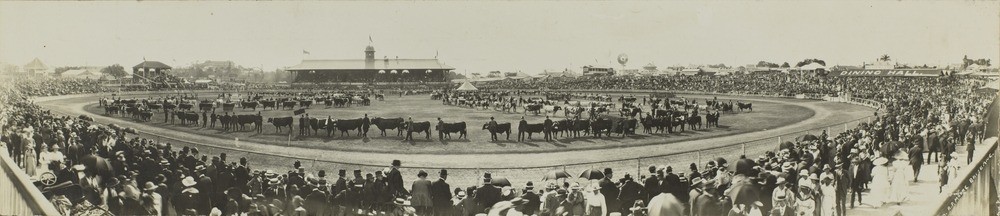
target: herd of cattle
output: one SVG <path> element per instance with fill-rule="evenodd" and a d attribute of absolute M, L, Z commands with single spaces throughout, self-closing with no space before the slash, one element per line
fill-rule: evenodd
<path fill-rule="evenodd" d="M 505 112 L 518 112 L 517 107 L 524 113 L 555 115 L 561 110 L 565 119 L 537 123 L 519 122 L 516 131 L 520 137 L 526 135 L 529 139 L 535 133 L 544 133 L 565 137 L 569 136 L 576 137 L 591 135 L 597 137 L 617 135 L 624 136 L 635 134 L 638 127 L 642 126 L 644 133 L 673 133 L 719 126 L 720 113 L 733 112 L 734 104 L 740 111 L 747 110 L 752 111 L 752 104 L 739 102 L 724 102 L 706 99 L 703 105 L 694 100 L 676 100 L 652 98 L 637 104 L 635 97 L 619 97 L 618 103 L 610 102 L 611 97 L 603 95 L 545 95 L 545 98 L 533 97 L 529 98 L 511 97 L 506 93 L 466 93 L 446 94 L 434 93 L 431 98 L 442 100 L 443 104 L 482 109 L 492 109 Z M 449 137 L 453 133 L 459 133 L 459 138 L 467 138 L 466 122 L 445 123 L 440 121 L 432 128 L 430 121 L 408 122 L 401 118 L 361 118 L 351 119 L 313 118 L 303 115 L 296 122 L 295 117 L 264 118 L 259 114 L 230 114 L 234 108 L 251 109 L 280 109 L 308 108 L 314 102 L 336 107 L 356 105 L 371 105 L 367 95 L 352 95 L 334 94 L 332 95 L 306 97 L 298 96 L 275 99 L 264 99 L 260 96 L 248 97 L 237 102 L 199 101 L 191 99 L 131 100 L 120 99 L 111 101 L 106 99 L 100 101 L 107 115 L 127 116 L 139 121 L 150 121 L 155 111 L 163 110 L 164 122 L 174 123 L 175 119 L 182 125 L 198 125 L 199 121 L 205 127 L 219 123 L 223 131 L 245 131 L 249 129 L 261 134 L 265 123 L 274 126 L 274 133 L 292 132 L 292 127 L 298 122 L 300 135 L 321 135 L 324 130 L 327 137 L 334 136 L 338 130 L 341 137 L 352 135 L 365 136 L 373 124 L 384 137 L 387 130 L 396 130 L 396 136 L 402 136 L 404 131 L 410 133 L 423 133 L 429 140 L 434 129 L 441 135 Z M 509 121 L 495 124 L 485 123 L 482 128 L 494 135 L 505 134 L 509 138 L 514 129 Z M 580 101 L 569 102 L 574 97 L 588 99 L 587 105 L 581 105 Z M 220 103 L 224 113 L 220 116 L 214 113 Z M 196 104 L 201 114 L 192 111 Z M 611 110 L 617 110 L 619 115 L 610 115 Z M 704 121 L 698 110 L 704 110 Z M 644 112 L 642 108 L 648 108 L 651 112 Z M 377 99 L 385 98 L 378 94 Z"/>

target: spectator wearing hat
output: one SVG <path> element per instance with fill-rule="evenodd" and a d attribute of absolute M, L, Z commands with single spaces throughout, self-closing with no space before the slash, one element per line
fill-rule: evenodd
<path fill-rule="evenodd" d="M 524 193 L 519 197 L 525 201 L 522 212 L 526 215 L 534 215 L 539 209 L 541 205 L 541 201 L 539 195 L 534 192 L 534 183 L 530 181 L 525 184 Z"/>
<path fill-rule="evenodd" d="M 429 214 L 431 207 L 433 204 L 431 197 L 431 187 L 432 183 L 427 179 L 428 173 L 422 170 L 420 170 L 417 175 L 418 178 L 412 183 L 411 188 L 411 204 L 417 211 L 417 215 L 424 215 Z"/>
<path fill-rule="evenodd" d="M 592 186 L 588 188 L 589 192 L 584 195 L 586 204 L 585 215 L 590 216 L 603 216 L 608 214 L 608 205 L 606 201 L 607 200 L 601 191 L 602 187 L 599 185 L 592 185 Z"/>
<path fill-rule="evenodd" d="M 796 213 L 798 215 L 819 215 L 817 207 L 816 199 L 814 197 L 815 189 L 816 185 L 811 181 L 800 181 L 799 186 L 799 196 L 795 199 Z"/>
<path fill-rule="evenodd" d="M 660 185 L 661 179 L 657 175 L 657 167 L 652 165 L 648 167 L 649 177 L 645 178 L 643 183 L 644 187 L 644 195 L 645 193 L 644 202 L 648 203 L 651 198 L 661 193 Z"/>
<path fill-rule="evenodd" d="M 491 115 L 490 120 L 488 123 L 489 128 L 496 128 L 498 127 L 498 123 L 495 120 Z M 497 134 L 498 133 L 494 132 L 496 130 L 490 130 L 491 136 L 491 141 L 498 141 Z"/>
<path fill-rule="evenodd" d="M 143 189 L 143 196 L 152 198 L 148 200 L 151 204 L 154 211 L 149 211 L 154 215 L 159 216 L 164 214 L 165 212 L 164 206 L 162 202 L 162 196 L 155 190 L 159 187 L 152 182 L 145 182 Z"/>
<path fill-rule="evenodd" d="M 452 195 L 449 184 L 446 182 L 448 174 L 447 169 L 442 169 L 439 173 L 439 179 L 438 179 L 431 183 L 430 189 L 430 193 L 431 199 L 433 203 L 433 213 L 437 215 L 442 215 L 452 211 L 451 209 L 453 205 L 452 199 Z"/>
<path fill-rule="evenodd" d="M 338 172 L 338 177 L 334 184 L 334 185 L 331 191 L 332 195 L 334 195 L 338 194 L 342 191 L 347 189 L 346 171 L 347 170 L 341 169 Z"/>
<path fill-rule="evenodd" d="M 567 195 L 566 200 L 570 207 L 568 212 L 572 215 L 585 215 L 587 211 L 586 196 L 584 193 L 584 189 L 579 183 L 575 182 L 570 185 Z"/>
<path fill-rule="evenodd" d="M 195 179 L 190 176 L 186 176 L 181 182 L 183 188 L 180 194 L 174 203 L 176 208 L 177 212 L 186 212 L 193 211 L 197 214 L 200 203 L 202 200 L 202 196 L 199 191 L 195 187 L 197 183 Z"/>
<path fill-rule="evenodd" d="M 599 184 L 600 192 L 603 195 L 605 207 L 608 211 L 605 211 L 602 216 L 607 216 L 607 213 L 619 210 L 618 197 L 620 191 L 616 183 L 612 181 L 613 175 L 613 170 L 610 168 L 605 168 L 603 172 L 605 177 L 598 181 Z"/>
<path fill-rule="evenodd" d="M 326 187 L 320 187 L 318 188 L 313 188 L 305 198 L 305 207 L 309 215 L 325 215 L 327 210 L 328 210 L 325 205 L 328 201 L 328 194 L 326 194 Z"/>
<path fill-rule="evenodd" d="M 722 198 L 717 196 L 718 193 L 717 188 L 717 182 L 714 180 L 708 180 L 703 183 L 703 193 L 700 195 L 693 198 L 695 200 L 691 210 L 693 212 L 692 216 L 705 216 L 722 215 L 724 211 L 723 206 L 725 203 Z"/>
<path fill-rule="evenodd" d="M 387 176 L 388 192 L 391 195 L 395 197 L 404 197 L 409 195 L 409 193 L 403 186 L 403 182 L 402 176 L 399 170 L 398 170 L 401 166 L 401 160 L 393 160 L 391 164 L 392 165 L 386 175 Z"/>
<path fill-rule="evenodd" d="M 556 210 L 560 204 L 565 198 L 559 198 L 558 190 L 560 190 L 558 186 L 554 183 L 549 183 L 546 188 L 546 192 L 543 194 L 542 199 L 543 202 L 541 211 L 539 215 L 544 215 L 542 216 L 551 215 L 555 215 Z M 565 190 L 563 190 L 563 194 L 565 194 Z"/>
<path fill-rule="evenodd" d="M 630 209 L 637 200 L 641 200 L 643 197 L 642 195 L 643 189 L 642 185 L 634 181 L 634 180 L 630 174 L 626 173 L 621 180 L 621 186 L 619 194 L 617 195 L 618 207 L 617 209 L 609 209 L 609 211 L 614 212 L 618 212 L 625 216 L 629 215 L 631 213 Z"/>
<path fill-rule="evenodd" d="M 490 208 L 495 204 L 501 200 L 501 193 L 500 189 L 495 187 L 492 183 L 491 173 L 485 173 L 483 179 L 483 186 L 477 189 L 476 190 L 474 198 L 477 205 L 478 205 L 479 209 L 484 210 Z M 485 213 L 485 211 L 480 211 L 479 213 Z"/>

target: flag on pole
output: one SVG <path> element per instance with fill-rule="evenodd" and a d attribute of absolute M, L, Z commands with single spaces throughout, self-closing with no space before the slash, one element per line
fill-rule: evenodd
<path fill-rule="evenodd" d="M 369 39 L 370 43 L 373 43 L 373 39 L 372 39 L 371 35 L 369 35 Z"/>
<path fill-rule="evenodd" d="M 302 53 L 306 55 L 309 55 L 310 53 L 310 52 L 306 50 L 302 50 Z"/>
<path fill-rule="evenodd" d="M 435 57 L 433 58 L 437 59 L 439 54 L 439 52 L 440 51 L 436 50 Z"/>

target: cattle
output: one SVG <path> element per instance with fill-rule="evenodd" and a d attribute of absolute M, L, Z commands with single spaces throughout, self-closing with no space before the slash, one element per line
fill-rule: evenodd
<path fill-rule="evenodd" d="M 140 120 L 148 122 L 152 118 L 153 114 L 152 111 L 146 110 L 142 110 L 144 111 L 140 111 L 138 115 Z"/>
<path fill-rule="evenodd" d="M 748 110 L 752 112 L 752 103 L 746 103 L 738 102 L 737 104 L 738 110 L 742 112 L 744 110 Z"/>
<path fill-rule="evenodd" d="M 250 108 L 253 110 L 255 110 L 258 105 L 258 102 L 254 101 L 251 101 L 247 102 L 240 102 L 240 104 L 241 108 L 245 110 L 246 108 Z"/>
<path fill-rule="evenodd" d="M 465 138 L 467 139 L 466 123 L 464 122 L 459 122 L 455 123 L 443 123 L 442 125 L 438 125 L 435 129 L 439 131 L 439 133 L 442 133 L 450 139 L 450 134 L 453 133 L 459 133 L 460 135 L 459 139 Z"/>
<path fill-rule="evenodd" d="M 148 104 L 147 107 L 151 110 L 158 110 L 162 108 L 163 106 L 160 104 L 154 103 L 150 103 L 152 104 Z"/>
<path fill-rule="evenodd" d="M 359 119 L 339 119 L 335 121 L 335 125 L 338 131 L 342 132 L 341 136 L 343 136 L 349 131 L 354 130 L 358 130 L 358 135 L 361 135 L 361 131 L 363 119 L 357 118 Z"/>
<path fill-rule="evenodd" d="M 350 99 L 348 98 L 333 98 L 333 103 L 335 107 L 342 107 L 349 106 Z"/>
<path fill-rule="evenodd" d="M 184 111 L 191 110 L 193 107 L 193 105 L 188 103 L 180 103 L 178 109 L 181 110 L 186 110 Z"/>
<path fill-rule="evenodd" d="M 199 102 L 198 108 L 199 106 L 199 110 L 203 111 L 207 111 L 214 110 L 214 104 L 209 102 L 208 103 L 204 102 L 200 103 Z"/>
<path fill-rule="evenodd" d="M 120 114 L 122 109 L 121 107 L 117 106 L 106 106 L 105 109 L 105 114 L 108 115 Z"/>
<path fill-rule="evenodd" d="M 635 135 L 635 129 L 638 123 L 637 119 L 632 118 L 628 119 L 621 118 L 617 118 L 613 120 L 613 124 L 612 131 L 619 134 L 623 136 L 630 135 Z"/>
<path fill-rule="evenodd" d="M 256 127 L 252 129 L 257 129 L 262 125 L 256 125 L 262 117 L 261 117 L 257 115 L 236 115 L 231 119 L 232 121 L 231 122 L 234 126 L 238 126 L 240 131 L 245 130 L 245 125 L 248 124 L 254 124 L 257 126 Z"/>
<path fill-rule="evenodd" d="M 275 126 L 276 130 L 276 134 L 277 133 L 281 132 L 281 127 L 288 127 L 290 133 L 292 128 L 293 118 L 294 117 L 282 117 L 280 118 L 268 118 L 267 122 L 270 123 Z"/>
<path fill-rule="evenodd" d="M 543 105 L 539 104 L 528 104 L 524 105 L 524 113 L 527 114 L 528 112 L 532 112 L 536 115 L 538 115 L 540 111 L 543 107 Z"/>
<path fill-rule="evenodd" d="M 262 107 L 262 109 L 267 110 L 267 108 L 276 109 L 277 109 L 276 105 L 277 103 L 276 101 L 270 100 L 263 100 L 265 101 L 260 101 L 260 103 Z"/>
<path fill-rule="evenodd" d="M 699 129 L 702 125 L 701 118 L 702 117 L 697 115 L 693 115 L 686 119 L 688 125 L 690 129 L 695 130 Z"/>
<path fill-rule="evenodd" d="M 488 130 L 491 134 L 495 134 L 499 133 L 501 134 L 506 133 L 506 139 L 509 140 L 509 138 L 511 131 L 511 123 L 507 122 L 508 123 L 500 123 L 495 127 L 491 127 L 488 123 L 483 125 L 483 130 Z"/>
<path fill-rule="evenodd" d="M 167 102 L 169 103 L 164 103 L 163 105 L 163 109 L 168 110 L 172 110 L 177 108 L 177 105 Z"/>
<path fill-rule="evenodd" d="M 232 118 L 227 112 L 225 115 L 222 115 L 218 116 L 219 122 L 221 123 L 222 127 L 223 130 L 226 131 L 230 129 L 230 126 Z"/>
<path fill-rule="evenodd" d="M 546 105 L 542 107 L 542 108 L 546 114 L 552 113 L 553 115 L 562 109 L 560 106 L 550 105 Z"/>
<path fill-rule="evenodd" d="M 591 122 L 591 130 L 595 137 L 600 137 L 603 132 L 606 136 L 610 136 L 611 131 L 613 128 L 613 121 L 609 119 L 605 119 L 599 118 Z"/>
<path fill-rule="evenodd" d="M 672 132 L 672 118 L 668 115 L 663 117 L 652 117 L 648 116 L 640 119 L 640 121 L 644 128 L 644 132 L 652 134 L 653 133 L 660 133 L 664 131 L 665 128 L 668 133 Z"/>
<path fill-rule="evenodd" d="M 225 112 L 233 112 L 234 109 L 236 104 L 234 103 L 223 103 L 222 105 L 224 113 Z"/>
<path fill-rule="evenodd" d="M 325 129 L 327 132 L 327 137 L 330 137 L 334 130 L 335 130 L 334 121 L 330 118 L 328 117 L 327 119 L 323 119 L 311 118 L 309 121 L 311 128 L 314 132 L 314 134 L 318 134 L 318 130 L 321 129 Z"/>
<path fill-rule="evenodd" d="M 296 102 L 294 101 L 285 101 L 281 103 L 282 107 L 282 110 L 287 109 L 294 109 Z"/>
<path fill-rule="evenodd" d="M 178 119 L 180 119 L 182 125 L 185 125 L 189 123 L 193 123 L 197 126 L 197 121 L 199 117 L 200 116 L 196 113 L 192 113 L 194 112 L 187 113 L 182 111 L 177 111 L 176 110 L 175 115 Z"/>
<path fill-rule="evenodd" d="M 430 133 L 431 131 L 430 126 L 430 122 L 426 121 L 422 121 L 424 122 L 413 122 L 408 124 L 412 124 L 413 125 L 408 125 L 404 124 L 407 129 L 407 132 L 410 133 L 414 132 L 421 133 L 421 132 L 426 134 L 426 139 L 430 140 Z"/>
<path fill-rule="evenodd" d="M 381 117 L 372 119 L 372 124 L 376 125 L 381 132 L 382 137 L 386 135 L 385 130 L 397 130 L 397 136 L 402 136 L 402 127 L 404 122 L 404 118 L 379 118 Z"/>
<path fill-rule="evenodd" d="M 300 108 L 309 108 L 313 102 L 312 100 L 300 100 L 298 101 Z"/>
<path fill-rule="evenodd" d="M 523 135 L 527 132 L 527 138 L 532 140 L 531 135 L 534 133 L 540 133 L 544 131 L 544 124 L 542 123 L 538 123 L 536 124 L 520 124 L 518 128 L 519 131 L 518 136 L 519 141 L 523 141 L 524 139 Z"/>
<path fill-rule="evenodd" d="M 720 115 L 717 111 L 716 113 L 712 113 L 706 114 L 706 120 L 707 122 L 706 127 L 710 127 L 712 126 L 719 127 L 718 123 Z"/>

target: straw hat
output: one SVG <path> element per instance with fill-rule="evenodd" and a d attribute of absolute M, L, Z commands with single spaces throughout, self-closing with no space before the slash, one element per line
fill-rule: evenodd
<path fill-rule="evenodd" d="M 182 184 L 186 187 L 191 187 L 197 184 L 193 177 L 189 176 L 187 177 L 186 177 L 182 180 Z"/>
<path fill-rule="evenodd" d="M 887 163 L 888 161 L 889 160 L 883 157 L 880 157 L 873 160 L 873 165 L 883 165 Z"/>

